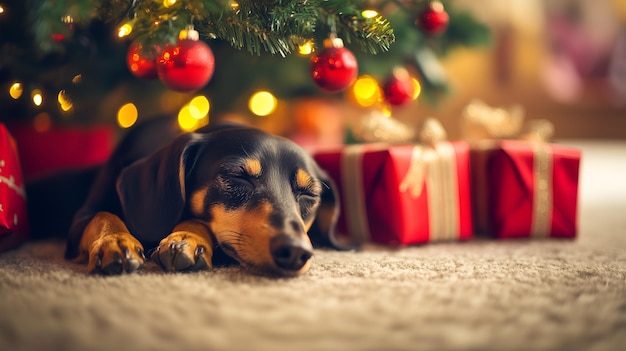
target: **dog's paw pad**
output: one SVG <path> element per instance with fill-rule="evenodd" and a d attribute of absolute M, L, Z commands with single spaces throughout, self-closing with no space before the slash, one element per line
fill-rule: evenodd
<path fill-rule="evenodd" d="M 116 275 L 135 272 L 143 266 L 145 258 L 141 244 L 133 237 L 125 233 L 121 233 L 104 237 L 94 242 L 90 251 L 88 269 L 90 273 L 110 275 Z"/>
<path fill-rule="evenodd" d="M 160 245 L 152 252 L 151 259 L 166 270 L 171 272 L 186 271 L 194 271 L 210 269 L 210 257 L 205 246 L 208 245 L 201 237 L 192 233 L 177 232 L 171 234 L 161 241 Z"/>

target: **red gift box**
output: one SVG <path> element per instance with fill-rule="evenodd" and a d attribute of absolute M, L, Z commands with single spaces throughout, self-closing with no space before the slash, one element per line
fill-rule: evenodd
<path fill-rule="evenodd" d="M 14 247 L 27 239 L 28 235 L 28 226 L 26 202 L 26 197 L 21 169 L 16 142 L 3 124 L 0 124 L 0 252 Z"/>
<path fill-rule="evenodd" d="M 9 128 L 18 145 L 22 159 L 22 171 L 26 182 L 50 175 L 60 171 L 75 168 L 81 168 L 103 164 L 109 157 L 116 142 L 115 129 L 108 125 L 99 125 L 87 128 L 79 127 L 58 127 L 43 131 L 37 131 L 29 124 L 11 124 Z"/>
<path fill-rule="evenodd" d="M 572 148 L 541 142 L 506 140 L 505 141 L 487 142 L 487 146 L 472 147 L 471 155 L 476 231 L 500 238 L 554 237 L 567 238 L 575 238 L 577 233 L 577 205 L 579 170 L 581 151 Z"/>
<path fill-rule="evenodd" d="M 469 148 L 466 142 L 439 142 L 431 146 L 417 145 L 396 145 L 392 146 L 379 144 L 350 145 L 337 150 L 317 151 L 313 157 L 335 182 L 341 195 L 342 208 L 337 230 L 358 242 L 369 241 L 386 244 L 417 244 L 435 241 L 472 238 L 472 223 L 469 170 Z"/>

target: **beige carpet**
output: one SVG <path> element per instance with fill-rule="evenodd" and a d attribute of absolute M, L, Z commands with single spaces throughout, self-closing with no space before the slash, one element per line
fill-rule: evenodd
<path fill-rule="evenodd" d="M 317 251 L 311 273 L 296 279 L 272 279 L 247 275 L 236 268 L 221 268 L 211 272 L 187 274 L 164 274 L 152 265 L 140 274 L 117 277 L 98 277 L 85 275 L 85 268 L 62 260 L 63 242 L 30 243 L 17 250 L 0 254 L 0 350 L 431 350 L 617 350 L 626 348 L 626 143 L 576 143 L 584 152 L 580 200 L 580 236 L 574 241 L 533 240 L 511 241 L 477 240 L 465 243 L 436 244 L 393 250 L 371 246 L 360 252 Z"/>

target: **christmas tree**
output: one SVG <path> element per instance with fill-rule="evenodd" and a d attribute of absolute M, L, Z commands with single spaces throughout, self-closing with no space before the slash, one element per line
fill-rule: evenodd
<path fill-rule="evenodd" d="M 2 120 L 15 119 L 29 121 L 42 116 L 55 123 L 88 124 L 98 122 L 115 122 L 116 114 L 96 111 L 115 109 L 120 126 L 133 125 L 139 109 L 139 119 L 189 108 L 190 101 L 195 101 L 193 113 L 206 120 L 210 106 L 211 119 L 232 111 L 250 113 L 247 106 L 251 97 L 285 100 L 314 95 L 341 97 L 351 95 L 360 106 L 379 108 L 410 103 L 421 93 L 423 98 L 431 101 L 447 90 L 445 78 L 436 60 L 457 45 L 482 45 L 489 41 L 488 29 L 468 13 L 456 10 L 452 3 L 427 0 L 366 1 L 346 0 L 310 1 L 194 0 L 28 0 L 0 4 L 0 102 L 3 107 Z M 120 121 L 120 114 L 130 109 L 130 121 Z"/>

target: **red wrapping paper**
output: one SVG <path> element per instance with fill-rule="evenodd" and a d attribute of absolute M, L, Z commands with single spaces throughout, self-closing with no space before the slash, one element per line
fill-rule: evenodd
<path fill-rule="evenodd" d="M 434 241 L 430 232 L 430 219 L 436 209 L 429 208 L 428 201 L 429 194 L 426 184 L 419 196 L 415 197 L 409 191 L 400 191 L 400 186 L 410 167 L 414 145 L 389 146 L 382 148 L 373 144 L 365 147 L 362 156 L 362 169 L 357 171 L 362 178 L 364 203 L 369 231 L 369 240 L 377 243 L 397 245 L 419 244 Z M 469 148 L 466 142 L 451 142 L 455 155 L 455 167 L 457 172 L 454 176 L 458 202 L 445 205 L 452 206 L 457 218 L 456 227 L 453 233 L 446 233 L 451 238 L 463 240 L 472 238 L 472 221 L 469 170 Z M 337 230 L 353 238 L 358 237 L 363 233 L 350 233 L 347 216 L 350 201 L 344 197 L 345 178 L 342 174 L 342 153 L 346 150 L 317 151 L 313 157 L 335 182 L 342 197 L 341 201 L 342 207 Z"/>
<path fill-rule="evenodd" d="M 9 126 L 10 131 L 17 142 L 22 160 L 22 171 L 26 182 L 50 175 L 56 172 L 74 168 L 82 168 L 102 164 L 108 159 L 115 145 L 116 139 L 114 128 L 105 124 L 87 128 L 73 127 L 54 128 L 41 132 L 34 130 L 32 126 L 27 124 L 14 124 Z"/>
<path fill-rule="evenodd" d="M 0 124 L 0 252 L 14 247 L 27 239 L 28 235 L 28 226 L 26 200 L 24 185 L 16 142 L 3 124 Z"/>
<path fill-rule="evenodd" d="M 577 208 L 579 169 L 581 152 L 576 149 L 552 144 L 542 143 L 550 163 L 550 172 L 547 177 L 549 186 L 543 190 L 537 188 L 537 144 L 524 141 L 505 140 L 497 142 L 490 147 L 472 151 L 472 162 L 475 203 L 477 232 L 501 238 L 520 238 L 537 237 L 574 238 L 577 234 Z M 541 233 L 533 230 L 533 217 L 537 217 L 535 197 L 545 197 L 550 200 L 548 208 L 545 213 L 547 232 Z"/>

